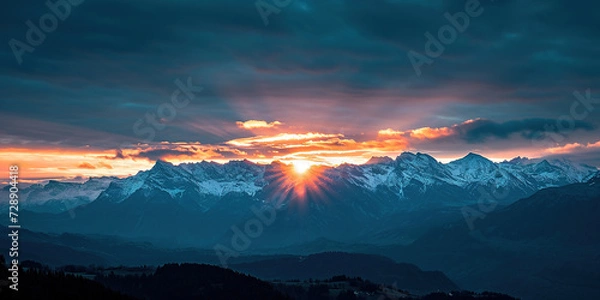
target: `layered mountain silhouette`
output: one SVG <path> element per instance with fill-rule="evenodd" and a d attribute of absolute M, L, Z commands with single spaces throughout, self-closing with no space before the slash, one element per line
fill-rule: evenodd
<path fill-rule="evenodd" d="M 474 287 L 501 291 L 526 298 L 539 299 L 597 299 L 600 295 L 600 205 L 600 173 L 583 182 L 559 187 L 547 188 L 505 207 L 492 212 L 475 221 L 472 231 L 464 221 L 450 224 L 425 234 L 409 246 L 403 247 L 393 247 L 381 252 L 394 258 L 416 263 L 424 268 L 435 267 L 443 271 L 465 288 Z"/>
<path fill-rule="evenodd" d="M 232 226 L 243 227 L 247 221 L 256 218 L 256 212 L 275 211 L 276 217 L 253 243 L 254 247 L 271 248 L 306 242 L 320 238 L 349 242 L 367 242 L 375 244 L 409 243 L 429 229 L 460 217 L 459 210 L 465 206 L 477 204 L 483 194 L 495 195 L 498 206 L 508 205 L 543 188 L 581 182 L 596 172 L 595 168 L 562 160 L 540 161 L 521 159 L 496 163 L 472 152 L 463 158 L 444 165 L 427 154 L 406 152 L 395 158 L 374 158 L 364 165 L 344 164 L 335 168 L 313 167 L 306 176 L 295 176 L 290 166 L 277 162 L 267 165 L 260 165 L 247 161 L 234 161 L 224 164 L 205 162 L 174 165 L 159 160 L 152 169 L 124 179 L 107 178 L 91 180 L 82 184 L 52 182 L 44 186 L 35 185 L 25 190 L 24 209 L 31 211 L 29 228 L 35 231 L 115 235 L 130 238 L 139 238 L 176 246 L 210 246 L 230 239 Z M 86 204 L 74 206 L 73 197 Z M 56 205 L 64 196 L 66 205 Z M 48 195 L 55 195 L 47 202 Z"/>

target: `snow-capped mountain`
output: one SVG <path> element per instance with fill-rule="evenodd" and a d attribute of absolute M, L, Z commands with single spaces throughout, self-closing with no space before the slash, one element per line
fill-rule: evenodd
<path fill-rule="evenodd" d="M 19 203 L 21 208 L 33 211 L 41 212 L 58 213 L 70 210 L 78 206 L 90 203 L 98 197 L 111 183 L 119 178 L 114 177 L 93 177 L 83 183 L 69 182 L 63 182 L 51 180 L 46 184 L 35 184 L 19 190 Z M 3 199 L 8 199 L 10 185 L 0 190 L 0 196 Z M 8 205 L 4 200 L 2 203 Z"/>
<path fill-rule="evenodd" d="M 240 224 L 254 217 L 255 211 L 276 208 L 278 217 L 270 231 L 271 240 L 282 244 L 292 244 L 321 237 L 339 240 L 349 240 L 358 236 L 372 236 L 373 230 L 383 232 L 404 226 L 423 227 L 420 222 L 429 222 L 439 217 L 432 214 L 454 212 L 467 205 L 477 204 L 481 197 L 492 197 L 501 205 L 508 205 L 543 188 L 581 182 L 599 172 L 596 168 L 572 163 L 565 160 L 536 161 L 523 159 L 495 163 L 482 156 L 473 153 L 444 165 L 427 154 L 406 152 L 395 158 L 374 158 L 364 165 L 343 164 L 337 167 L 313 167 L 314 176 L 294 177 L 291 166 L 276 162 L 266 165 L 259 165 L 246 160 L 219 164 L 211 162 L 189 163 L 176 166 L 159 160 L 152 169 L 121 179 L 95 179 L 79 185 L 54 182 L 30 188 L 40 197 L 48 195 L 38 208 L 28 210 L 51 212 L 72 211 L 44 219 L 31 217 L 30 228 L 45 231 L 49 228 L 56 232 L 71 231 L 145 237 L 175 238 L 180 243 L 204 242 L 209 244 L 228 234 L 232 224 Z M 64 209 L 49 209 L 50 200 L 65 200 Z M 174 230 L 178 232 L 177 237 L 170 236 Z"/>
<path fill-rule="evenodd" d="M 168 162 L 158 161 L 151 170 L 140 172 L 134 176 L 119 180 L 114 180 L 103 193 L 99 195 L 98 200 L 119 203 L 123 201 L 139 190 L 154 190 L 166 192 L 175 199 L 179 199 L 187 193 L 197 198 L 197 203 L 201 203 L 201 199 L 209 197 L 222 197 L 230 193 L 245 193 L 252 197 L 266 185 L 264 178 L 265 167 L 246 160 L 244 161 L 232 161 L 222 165 L 214 162 L 187 163 L 176 166 Z"/>
<path fill-rule="evenodd" d="M 410 186 L 417 186 L 424 192 L 431 188 L 438 189 L 444 186 L 452 186 L 461 188 L 477 197 L 483 187 L 485 193 L 498 195 L 498 202 L 508 204 L 543 188 L 564 185 L 583 181 L 591 174 L 598 171 L 594 167 L 573 163 L 566 160 L 539 161 L 519 158 L 508 162 L 496 163 L 478 154 L 470 153 L 464 157 L 446 164 L 439 163 L 432 157 L 426 154 L 404 152 L 395 161 L 376 164 L 368 164 L 357 166 L 346 166 L 340 170 L 349 169 L 350 181 L 354 184 L 365 187 L 374 191 L 384 187 L 395 191 L 400 198 L 407 198 L 403 191 Z"/>
<path fill-rule="evenodd" d="M 478 182 L 491 176 L 495 178 L 500 170 L 499 166 L 488 159 L 480 155 L 472 153 L 469 153 L 468 155 L 460 159 L 451 162 L 446 166 L 450 169 L 453 176 L 461 179 L 465 182 Z"/>
<path fill-rule="evenodd" d="M 404 152 L 394 160 L 388 157 L 374 157 L 362 165 L 344 164 L 338 167 L 327 169 L 324 173 L 327 177 L 342 184 L 349 184 L 374 192 L 382 189 L 392 193 L 399 199 L 410 200 L 430 190 L 452 187 L 459 188 L 472 193 L 484 186 L 490 193 L 499 189 L 507 189 L 512 194 L 501 201 L 507 204 L 529 195 L 542 188 L 564 185 L 583 181 L 598 170 L 594 167 L 573 163 L 565 159 L 545 160 L 535 160 L 518 157 L 510 161 L 495 163 L 480 155 L 471 153 L 462 158 L 443 165 L 427 154 Z M 96 199 L 119 204 L 140 189 L 163 191 L 175 199 L 181 198 L 186 192 L 189 197 L 197 197 L 199 205 L 202 199 L 218 199 L 230 193 L 243 193 L 255 198 L 267 186 L 278 183 L 273 180 L 282 174 L 268 176 L 268 174 L 281 172 L 281 164 L 261 165 L 245 160 L 220 164 L 212 162 L 186 163 L 176 166 L 164 161 L 158 161 L 153 168 L 123 179 L 112 177 L 93 178 L 82 184 L 52 181 L 45 185 L 36 184 L 21 190 L 21 202 L 25 209 L 43 212 L 59 212 L 69 210 L 77 206 L 89 203 Z M 417 193 L 407 193 L 415 189 Z M 464 205 L 462 201 L 456 205 Z"/>

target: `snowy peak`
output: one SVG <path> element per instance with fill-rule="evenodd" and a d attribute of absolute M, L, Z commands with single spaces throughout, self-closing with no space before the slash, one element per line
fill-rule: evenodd
<path fill-rule="evenodd" d="M 409 158 L 414 157 L 417 155 L 411 152 L 405 151 L 406 152 L 402 152 L 397 158 L 397 159 L 404 158 Z"/>
<path fill-rule="evenodd" d="M 375 156 L 371 157 L 364 165 L 384 164 L 389 164 L 394 162 L 395 161 L 391 158 L 387 156 Z"/>
<path fill-rule="evenodd" d="M 570 161 L 566 159 L 562 158 L 563 159 L 556 159 L 548 160 L 551 164 L 561 169 L 565 173 L 567 177 L 571 178 L 576 181 L 584 181 L 586 177 L 591 173 L 595 173 L 598 169 L 594 167 L 588 165 L 582 164 L 577 164 Z"/>
<path fill-rule="evenodd" d="M 161 173 L 170 172 L 173 170 L 174 166 L 174 165 L 168 162 L 160 160 L 157 160 L 155 164 L 149 171 L 152 173 Z"/>
<path fill-rule="evenodd" d="M 450 162 L 450 164 L 459 164 L 475 166 L 477 165 L 480 166 L 484 166 L 482 165 L 489 166 L 494 165 L 494 163 L 490 160 L 481 155 L 471 152 L 470 152 L 465 156 L 457 160 Z"/>
<path fill-rule="evenodd" d="M 146 184 L 149 185 L 154 185 L 154 186 L 162 189 L 175 188 L 180 188 L 185 185 L 189 181 L 188 178 L 191 174 L 183 168 L 174 165 L 170 163 L 158 160 L 154 166 L 148 171 L 148 175 L 146 179 Z"/>
<path fill-rule="evenodd" d="M 440 164 L 436 159 L 429 155 L 419 152 L 415 154 L 408 152 L 404 152 L 396 158 L 397 165 L 402 166 L 410 165 L 414 167 L 430 167 L 437 168 Z"/>
<path fill-rule="evenodd" d="M 551 164 L 546 160 L 545 159 L 540 162 L 533 165 L 532 166 L 535 172 L 541 173 L 544 172 L 551 172 L 561 168 L 559 168 Z"/>
<path fill-rule="evenodd" d="M 396 172 L 400 174 L 403 181 L 414 179 L 424 183 L 432 183 L 441 179 L 443 180 L 447 179 L 451 176 L 445 166 L 427 154 L 420 153 L 414 154 L 406 152 L 396 158 Z"/>
<path fill-rule="evenodd" d="M 422 152 L 417 152 L 416 157 L 417 155 L 417 158 L 422 160 L 427 161 L 431 163 L 439 163 L 435 158 L 427 154 L 421 153 Z"/>
<path fill-rule="evenodd" d="M 509 161 L 505 161 L 504 163 L 508 163 L 512 164 L 523 165 L 529 164 L 532 162 L 529 158 L 525 157 L 517 156 Z"/>
<path fill-rule="evenodd" d="M 498 170 L 498 166 L 488 159 L 478 154 L 470 152 L 469 154 L 462 158 L 451 162 L 446 165 L 450 170 L 453 175 L 469 182 L 471 182 L 488 178 L 491 176 L 496 176 L 495 174 Z"/>

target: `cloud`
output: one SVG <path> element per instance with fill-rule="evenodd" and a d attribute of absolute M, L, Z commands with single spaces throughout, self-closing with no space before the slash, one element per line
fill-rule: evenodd
<path fill-rule="evenodd" d="M 56 143 L 61 145 L 80 146 L 102 139 L 97 144 L 111 149 L 122 142 L 140 142 L 132 127 L 135 123 L 169 100 L 174 88 L 173 80 L 190 76 L 207 88 L 157 134 L 156 140 L 218 143 L 243 136 L 235 122 L 239 120 L 282 120 L 304 132 L 343 131 L 348 136 L 362 132 L 375 132 L 382 128 L 439 128 L 445 126 L 443 117 L 462 120 L 479 117 L 494 120 L 554 117 L 568 112 L 572 90 L 597 86 L 600 76 L 600 57 L 597 52 L 600 42 L 596 37 L 600 22 L 594 15 L 600 4 L 573 5 L 567 1 L 481 1 L 484 11 L 431 66 L 424 66 L 422 78 L 417 78 L 405 54 L 409 50 L 423 51 L 426 31 L 433 32 L 446 23 L 444 12 L 455 13 L 464 9 L 464 2 L 440 1 L 294 1 L 283 13 L 270 15 L 270 25 L 265 27 L 252 2 L 244 4 L 237 0 L 177 1 L 146 1 L 86 0 L 84 4 L 74 7 L 67 22 L 62 23 L 33 53 L 25 53 L 23 65 L 17 65 L 10 47 L 0 48 L 0 54 L 8 60 L 1 72 L 0 88 L 3 92 L 0 104 L 1 118 L 15 116 L 20 125 L 0 137 L 14 145 L 24 143 Z M 21 26 L 0 26 L 2 36 L 24 40 L 26 31 L 25 20 L 37 18 L 48 12 L 47 6 L 12 0 L 5 8 L 4 23 Z M 197 127 L 188 126 L 198 120 L 205 122 Z M 164 12 L 158 17 L 153 15 L 156 11 Z M 11 101 L 20 105 L 2 105 Z M 476 133 L 471 140 L 482 139 Z M 588 121 L 597 124 L 599 117 Z"/>
<path fill-rule="evenodd" d="M 453 127 L 453 129 L 458 135 L 462 139 L 470 143 L 482 143 L 491 138 L 507 139 L 514 134 L 520 134 L 523 138 L 530 139 L 542 139 L 546 137 L 551 133 L 561 133 L 566 134 L 569 132 L 560 132 L 557 126 L 557 119 L 551 119 L 533 118 L 531 119 L 516 120 L 503 122 L 496 122 L 489 120 L 479 119 L 468 121 Z M 573 121 L 571 130 L 583 130 L 590 131 L 594 129 L 593 124 L 583 121 Z"/>
<path fill-rule="evenodd" d="M 381 130 L 377 133 L 381 136 L 404 136 L 408 138 L 412 138 L 420 140 L 427 139 L 435 139 L 443 137 L 451 136 L 455 133 L 452 128 L 446 127 L 437 128 L 425 127 L 420 128 L 407 131 L 397 131 L 390 128 L 383 130 Z"/>
<path fill-rule="evenodd" d="M 227 145 L 215 144 L 187 143 L 185 142 L 163 142 L 159 143 L 138 145 L 122 150 L 122 155 L 124 160 L 136 160 L 140 159 L 153 162 L 157 160 L 178 161 L 190 161 L 213 160 L 221 161 L 235 159 L 243 159 L 251 156 L 246 152 Z M 108 159 L 115 159 L 113 156 Z"/>
<path fill-rule="evenodd" d="M 42 149 L 50 145 L 59 149 L 83 149 L 87 145 L 110 157 L 123 142 L 136 146 L 115 154 L 110 164 L 118 171 L 118 163 L 138 158 L 139 167 L 157 158 L 185 159 L 257 157 L 279 157 L 301 151 L 307 155 L 357 156 L 412 147 L 449 153 L 484 147 L 522 152 L 545 151 L 522 140 L 541 138 L 557 133 L 555 117 L 568 114 L 573 91 L 596 87 L 600 77 L 598 1 L 579 6 L 565 0 L 531 1 L 482 1 L 483 15 L 472 19 L 470 24 L 432 65 L 423 65 L 423 76 L 417 77 L 406 55 L 410 49 L 424 53 L 425 32 L 434 33 L 448 22 L 443 14 L 464 11 L 464 1 L 401 1 L 381 0 L 359 1 L 294 1 L 279 14 L 272 14 L 266 28 L 252 1 L 226 0 L 189 1 L 88 0 L 72 9 L 68 22 L 62 22 L 33 53 L 24 53 L 23 64 L 18 66 L 10 47 L 0 47 L 0 56 L 7 58 L 0 73 L 0 122 L 20 125 L 0 128 L 0 148 Z M 145 122 L 144 130 L 154 130 L 156 141 L 167 141 L 173 145 L 141 147 L 143 136 L 133 127 L 172 98 L 176 80 L 189 78 L 206 88 L 182 110 L 160 130 Z M 26 41 L 26 20 L 36 20 L 49 11 L 46 5 L 29 1 L 8 1 L 3 9 L 3 23 L 16 26 L 0 26 L 0 35 Z M 576 121 L 573 132 L 561 144 L 586 144 L 597 139 L 600 120 L 597 107 L 584 122 Z M 335 136 L 314 136 L 306 140 L 291 138 L 309 133 L 321 133 Z M 69 165 L 78 166 L 80 158 L 72 158 Z M 101 171 L 111 170 L 92 162 Z M 174 145 L 179 141 L 191 146 Z"/>
<path fill-rule="evenodd" d="M 274 121 L 270 123 L 267 122 L 262 120 L 249 120 L 244 122 L 238 121 L 236 123 L 238 127 L 244 129 L 248 130 L 260 128 L 273 128 L 283 124 L 284 123 L 282 123 L 278 121 Z"/>
<path fill-rule="evenodd" d="M 513 135 L 517 134 L 526 139 L 542 139 L 547 137 L 551 134 L 555 134 L 559 133 L 565 135 L 573 131 L 578 130 L 592 131 L 596 128 L 590 123 L 583 121 L 573 121 L 568 130 L 559 131 L 557 127 L 557 120 L 551 119 L 531 118 L 533 119 L 514 120 L 503 122 L 499 122 L 483 119 L 472 119 L 451 126 L 434 128 L 430 127 L 426 127 L 405 131 L 399 131 L 388 128 L 377 133 L 381 136 L 390 136 L 403 137 L 410 140 L 444 140 L 450 138 L 460 139 L 470 144 L 477 144 L 484 143 L 493 138 L 502 139 L 508 139 Z"/>
<path fill-rule="evenodd" d="M 551 154 L 567 154 L 587 152 L 596 151 L 600 151 L 600 140 L 594 143 L 583 143 L 585 144 L 577 143 L 571 143 L 560 146 L 548 148 L 545 151 Z"/>
<path fill-rule="evenodd" d="M 344 136 L 341 134 L 334 134 L 316 133 L 311 132 L 307 133 L 280 133 L 276 135 L 272 136 L 259 136 L 247 138 L 243 138 L 231 140 L 225 143 L 232 145 L 240 147 L 247 147 L 255 145 L 285 145 L 288 143 L 292 142 L 295 144 L 301 144 L 307 142 L 312 142 L 325 139 L 339 138 Z"/>
<path fill-rule="evenodd" d="M 176 157 L 181 156 L 185 156 L 192 157 L 196 155 L 196 152 L 190 150 L 172 149 L 153 149 L 151 150 L 144 150 L 132 156 L 142 158 L 146 158 L 153 161 L 160 160 L 164 160 L 168 158 Z"/>
<path fill-rule="evenodd" d="M 103 162 L 99 162 L 98 165 L 99 167 L 107 169 L 113 169 L 113 168 L 110 164 Z"/>
<path fill-rule="evenodd" d="M 544 158 L 565 158 L 570 160 L 579 162 L 583 163 L 600 168 L 600 140 L 594 142 L 568 143 L 560 146 L 552 147 L 548 148 L 544 150 Z"/>
<path fill-rule="evenodd" d="M 346 162 L 360 163 L 375 154 L 382 155 L 394 155 L 407 149 L 409 143 L 403 138 L 390 137 L 382 139 L 358 141 L 344 136 L 340 133 L 326 133 L 309 132 L 305 133 L 280 133 L 268 135 L 258 135 L 230 140 L 220 144 L 208 144 L 177 142 L 165 142 L 150 144 L 137 145 L 124 149 L 119 152 L 120 159 L 113 156 L 102 156 L 103 158 L 113 160 L 134 160 L 141 159 L 150 161 L 163 160 L 174 162 L 190 162 L 204 160 L 223 161 L 245 159 L 263 162 L 269 162 L 273 160 L 308 159 L 327 164 L 336 164 Z"/>
<path fill-rule="evenodd" d="M 83 169 L 96 169 L 96 167 L 91 164 L 87 162 L 84 162 L 79 165 L 78 164 L 78 168 Z"/>

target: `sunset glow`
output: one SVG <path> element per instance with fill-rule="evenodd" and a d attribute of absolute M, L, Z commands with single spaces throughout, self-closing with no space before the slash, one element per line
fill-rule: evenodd
<path fill-rule="evenodd" d="M 311 165 L 311 162 L 305 161 L 295 161 L 291 164 L 293 164 L 295 172 L 299 174 L 303 174 L 310 169 Z"/>
<path fill-rule="evenodd" d="M 475 119 L 440 128 L 422 127 L 414 129 L 396 130 L 390 128 L 377 130 L 376 134 L 347 136 L 341 133 L 321 132 L 291 132 L 296 126 L 286 125 L 282 122 L 272 123 L 280 128 L 269 128 L 270 132 L 265 132 L 258 134 L 246 133 L 244 137 L 236 138 L 216 144 L 206 144 L 198 142 L 166 142 L 143 144 L 131 144 L 123 148 L 104 149 L 92 146 L 45 148 L 44 144 L 29 148 L 13 147 L 0 149 L 0 168 L 6 168 L 12 164 L 20 164 L 23 171 L 21 175 L 24 180 L 35 181 L 48 179 L 83 180 L 91 176 L 128 176 L 152 167 L 156 160 L 161 159 L 175 164 L 208 161 L 223 163 L 233 160 L 247 159 L 256 163 L 268 164 L 274 161 L 280 161 L 292 165 L 295 173 L 299 175 L 304 174 L 314 165 L 336 166 L 344 163 L 359 164 L 364 163 L 374 156 L 388 156 L 393 158 L 405 151 L 421 151 L 428 152 L 440 161 L 447 162 L 464 156 L 466 152 L 458 150 L 432 151 L 426 149 L 434 145 L 454 144 L 462 139 L 476 139 L 478 136 L 465 136 L 465 131 L 474 126 L 488 126 L 489 120 Z M 540 140 L 526 140 L 517 148 L 490 148 L 472 149 L 483 153 L 497 161 L 508 160 L 516 156 L 539 157 L 550 155 L 567 155 L 577 153 L 594 153 L 598 148 L 600 141 L 594 140 L 587 143 L 571 143 L 557 144 L 552 139 Z M 248 127 L 259 127 L 270 123 L 252 120 Z"/>

